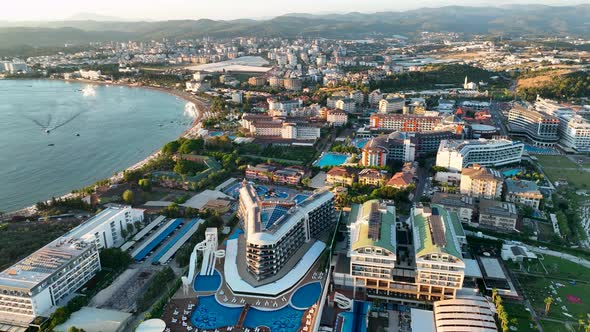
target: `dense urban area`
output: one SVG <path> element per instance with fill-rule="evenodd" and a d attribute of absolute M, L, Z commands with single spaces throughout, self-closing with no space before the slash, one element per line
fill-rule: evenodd
<path fill-rule="evenodd" d="M 384 34 L 357 39 L 249 36 L 246 28 L 243 37 L 155 38 L 151 40 L 97 41 L 33 51 L 26 49 L 0 59 L 1 78 L 59 80 L 80 84 L 87 95 L 98 85 L 156 89 L 186 99 L 185 111 L 193 115 L 194 123 L 184 134 L 138 164 L 114 176 L 22 210 L 0 212 L 0 331 L 274 331 L 402 331 L 590 331 L 590 75 L 590 40 L 570 35 L 543 37 L 420 31 L 411 36 Z"/>

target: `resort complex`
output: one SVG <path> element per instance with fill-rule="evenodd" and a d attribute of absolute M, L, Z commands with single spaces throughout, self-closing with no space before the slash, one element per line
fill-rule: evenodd
<path fill-rule="evenodd" d="M 145 22 L 105 20 L 97 16 L 64 22 L 0 21 L 0 304 L 0 332 L 590 332 L 590 273 L 590 45 L 588 5 L 451 7 L 389 12 L 374 0 L 285 4 L 267 0 L 260 9 L 248 1 L 219 0 L 221 20 L 156 21 L 146 16 Z M 160 15 L 215 15 L 209 2 L 189 2 L 165 8 L 148 0 L 130 10 L 122 4 L 114 14 L 139 15 L 147 5 Z M 351 12 L 334 15 L 287 14 L 269 19 L 239 19 L 239 13 L 270 13 L 300 5 L 312 11 Z M 1 15 L 31 15 L 45 7 L 32 2 L 12 2 Z M 49 6 L 62 14 L 76 9 L 59 0 Z M 389 7 L 417 6 L 390 2 Z M 9 10 L 12 4 L 27 10 Z"/>

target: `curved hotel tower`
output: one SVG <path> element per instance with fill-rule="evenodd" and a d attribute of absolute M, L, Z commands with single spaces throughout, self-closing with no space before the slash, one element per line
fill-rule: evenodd
<path fill-rule="evenodd" d="M 334 195 L 328 191 L 319 191 L 299 202 L 289 201 L 279 199 L 273 200 L 262 200 L 253 184 L 245 182 L 240 190 L 239 209 L 238 214 L 243 225 L 244 231 L 246 264 L 249 273 L 258 281 L 275 276 L 300 249 L 305 250 L 307 244 L 335 225 Z"/>

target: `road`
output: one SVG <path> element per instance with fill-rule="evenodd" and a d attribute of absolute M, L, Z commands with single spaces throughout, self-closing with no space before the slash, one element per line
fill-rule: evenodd
<path fill-rule="evenodd" d="M 502 115 L 500 110 L 499 109 L 498 103 L 493 102 L 490 107 L 490 113 L 492 117 L 493 122 L 496 127 L 500 128 L 500 132 L 502 136 L 508 136 L 508 131 L 503 122 L 503 115 Z"/>
<path fill-rule="evenodd" d="M 521 244 L 533 252 L 558 257 L 583 266 L 589 268 L 590 268 L 590 261 L 567 253 L 564 253 L 548 249 L 540 249 L 535 246 L 525 244 Z M 503 241 L 506 241 L 503 239 L 483 234 L 482 237 L 488 239 Z M 466 234 L 474 236 L 478 236 L 476 232 L 465 230 Z"/>
<path fill-rule="evenodd" d="M 428 179 L 429 175 L 429 170 L 432 166 L 434 164 L 434 160 L 429 159 L 425 164 L 425 167 L 419 167 L 417 172 L 417 176 L 418 180 L 417 181 L 415 193 L 412 202 L 418 202 L 420 198 L 429 190 L 430 182 Z"/>

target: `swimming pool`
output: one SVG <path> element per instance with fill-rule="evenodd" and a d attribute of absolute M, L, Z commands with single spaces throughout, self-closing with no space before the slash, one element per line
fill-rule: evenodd
<path fill-rule="evenodd" d="M 555 149 L 548 147 L 541 147 L 525 144 L 525 151 L 535 154 L 551 155 L 555 155 L 559 154 Z"/>
<path fill-rule="evenodd" d="M 353 142 L 354 146 L 355 146 L 360 149 L 363 149 L 366 144 L 370 139 L 358 139 Z"/>
<path fill-rule="evenodd" d="M 304 201 L 308 198 L 309 198 L 309 195 L 299 194 L 297 194 L 297 195 L 293 197 L 293 201 L 294 201 L 298 204 L 302 203 Z"/>
<path fill-rule="evenodd" d="M 263 326 L 269 327 L 272 332 L 297 332 L 300 326 L 304 311 L 298 310 L 288 305 L 282 309 L 271 311 L 263 311 L 253 308 L 249 309 L 243 324 L 245 327 L 252 328 Z"/>
<path fill-rule="evenodd" d="M 330 153 L 324 153 L 314 164 L 314 165 L 319 167 L 334 166 L 338 166 L 344 164 L 347 160 L 349 158 L 348 155 L 336 153 L 328 152 Z"/>
<path fill-rule="evenodd" d="M 194 290 L 197 292 L 207 292 L 216 291 L 219 287 L 221 283 L 221 276 L 216 270 L 213 275 L 209 276 L 204 276 L 199 274 L 195 277 L 194 284 Z"/>
<path fill-rule="evenodd" d="M 259 185 L 257 186 L 256 187 L 256 191 L 259 196 L 267 195 L 265 194 L 270 190 L 265 186 Z"/>
<path fill-rule="evenodd" d="M 211 137 L 218 137 L 223 135 L 224 133 L 220 131 L 216 131 L 214 132 L 210 132 L 209 135 Z"/>
<path fill-rule="evenodd" d="M 240 315 L 242 311 L 243 307 L 239 307 L 233 308 L 224 306 L 218 303 L 213 295 L 210 296 L 198 297 L 198 304 L 192 314 L 190 319 L 192 324 L 196 327 L 202 329 L 215 329 L 227 326 L 233 326 L 237 324 Z"/>
<path fill-rule="evenodd" d="M 244 231 L 242 229 L 238 228 L 236 228 L 230 235 L 228 238 L 230 240 L 236 239 L 239 238 L 239 235 L 244 233 Z M 225 241 L 224 239 L 223 245 L 227 246 L 227 240 L 228 242 L 227 238 Z"/>
<path fill-rule="evenodd" d="M 300 287 L 294 292 L 291 298 L 291 303 L 295 308 L 302 309 L 306 309 L 316 303 L 321 293 L 322 288 L 320 282 L 313 282 Z"/>
<path fill-rule="evenodd" d="M 521 174 L 521 170 L 517 168 L 518 169 L 511 169 L 503 172 L 502 174 L 506 177 L 510 177 L 518 175 L 520 172 Z"/>

